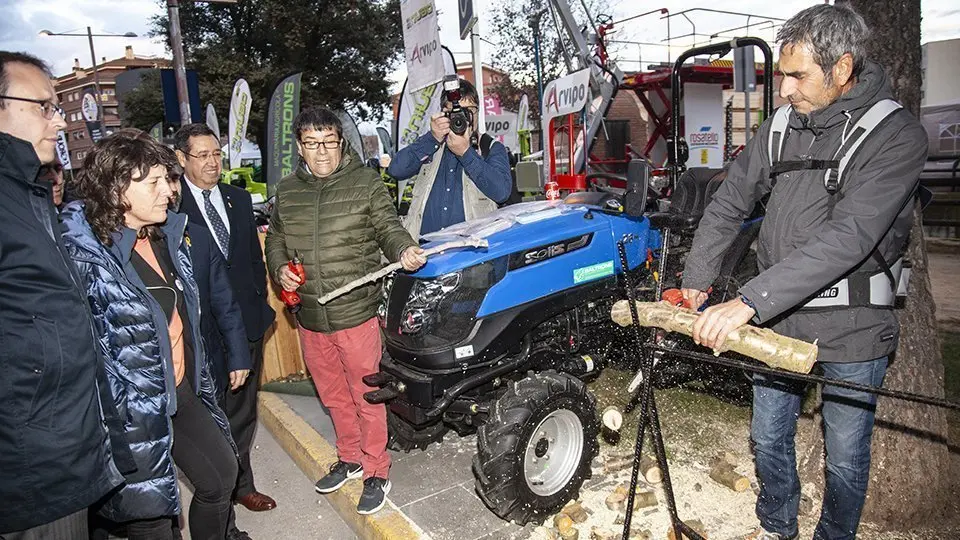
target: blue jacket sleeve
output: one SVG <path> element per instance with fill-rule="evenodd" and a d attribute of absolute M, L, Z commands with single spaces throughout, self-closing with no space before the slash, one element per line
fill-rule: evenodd
<path fill-rule="evenodd" d="M 400 150 L 393 158 L 390 165 L 387 169 L 387 173 L 396 180 L 405 180 L 417 174 L 424 163 L 430 162 L 434 153 L 439 149 L 440 145 L 433 136 L 432 133 L 428 132 L 420 137 L 413 143 Z"/>
<path fill-rule="evenodd" d="M 225 261 L 215 249 L 210 249 L 209 254 L 210 305 L 213 315 L 224 342 L 227 372 L 253 368 L 249 350 L 246 331 L 243 320 L 240 306 L 234 295 L 225 266 Z"/>
<path fill-rule="evenodd" d="M 485 195 L 497 203 L 502 203 L 509 198 L 512 188 L 512 178 L 509 161 L 505 147 L 496 141 L 491 147 L 489 153 L 485 159 L 472 147 L 468 148 L 464 155 L 458 158 L 463 166 L 468 176 Z"/>

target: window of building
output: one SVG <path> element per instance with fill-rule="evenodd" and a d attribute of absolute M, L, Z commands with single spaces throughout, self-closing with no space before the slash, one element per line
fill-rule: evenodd
<path fill-rule="evenodd" d="M 960 154 L 960 123 L 954 123 L 950 124 L 939 124 L 939 149 L 941 153 L 945 153 L 953 155 Z"/>
<path fill-rule="evenodd" d="M 86 154 L 86 152 L 84 151 L 77 151 L 76 154 L 76 159 L 78 160 L 82 160 L 85 158 Z"/>
<path fill-rule="evenodd" d="M 115 89 L 111 88 L 104 88 L 101 92 L 105 95 L 111 96 L 115 95 Z"/>

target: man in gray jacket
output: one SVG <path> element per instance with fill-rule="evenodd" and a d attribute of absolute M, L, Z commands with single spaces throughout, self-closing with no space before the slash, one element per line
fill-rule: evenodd
<path fill-rule="evenodd" d="M 729 332 L 752 320 L 785 335 L 819 344 L 819 365 L 827 377 L 876 386 L 882 384 L 889 356 L 896 350 L 899 328 L 892 301 L 900 278 L 900 260 L 912 222 L 913 203 L 927 148 L 926 134 L 915 117 L 894 102 L 882 67 L 864 58 L 868 30 L 862 18 L 846 6 L 817 5 L 795 15 L 780 29 L 780 94 L 791 104 L 766 121 L 735 162 L 705 212 L 694 239 L 683 276 L 684 298 L 698 308 L 707 300 L 707 290 L 716 277 L 724 253 L 755 204 L 769 194 L 757 247 L 760 274 L 739 288 L 740 298 L 707 308 L 694 326 L 694 341 L 708 347 L 719 348 Z M 756 375 L 754 381 L 753 437 L 760 491 L 756 508 L 761 527 L 750 538 L 777 540 L 797 538 L 800 486 L 796 469 L 794 438 L 804 388 L 781 379 Z M 825 385 L 823 390 L 827 480 L 822 511 L 814 539 L 855 539 L 866 491 L 876 396 Z"/>

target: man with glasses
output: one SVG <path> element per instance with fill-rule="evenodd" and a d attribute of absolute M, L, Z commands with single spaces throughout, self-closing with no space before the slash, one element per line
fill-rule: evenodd
<path fill-rule="evenodd" d="M 251 196 L 245 190 L 220 182 L 223 157 L 219 140 L 210 128 L 204 124 L 195 123 L 184 126 L 175 134 L 174 147 L 184 173 L 181 180 L 182 199 L 180 212 L 188 215 L 190 222 L 206 226 L 224 258 L 234 295 L 239 303 L 248 341 L 251 363 L 246 362 L 243 356 L 226 354 L 222 338 L 216 331 L 204 336 L 210 347 L 218 381 L 223 394 L 223 406 L 231 425 L 231 430 L 240 454 L 240 472 L 234 500 L 252 511 L 267 511 L 277 507 L 274 499 L 256 490 L 250 460 L 250 451 L 257 420 L 257 394 L 263 358 L 263 337 L 276 315 L 266 301 L 266 271 L 253 213 Z M 204 328 L 216 328 L 212 323 Z"/>
<path fill-rule="evenodd" d="M 316 107 L 303 110 L 293 123 L 301 162 L 295 173 L 282 179 L 277 186 L 276 201 L 265 242 L 266 257 L 273 279 L 287 291 L 298 291 L 303 300 L 297 318 L 304 359 L 318 392 L 335 425 L 338 460 L 330 469 L 330 473 L 316 483 L 316 490 L 324 494 L 334 492 L 351 479 L 363 477 L 364 487 L 356 510 L 362 515 L 380 511 L 391 486 L 387 478 L 391 460 L 386 450 L 387 439 L 386 406 L 365 401 L 362 394 L 374 390 L 363 382 L 361 377 L 378 372 L 382 350 L 380 328 L 375 315 L 380 299 L 380 286 L 370 283 L 321 306 L 318 297 L 381 268 L 381 252 L 392 262 L 400 261 L 405 270 L 414 271 L 426 262 L 422 250 L 401 225 L 383 182 L 374 170 L 365 166 L 355 151 L 344 144 L 340 119 L 328 109 Z M 297 254 L 303 262 L 306 278 L 303 282 L 286 266 Z"/>
<path fill-rule="evenodd" d="M 63 203 L 64 186 L 63 165 L 55 158 L 54 162 L 41 166 L 37 178 L 38 182 L 45 182 L 50 184 L 52 200 L 55 207 L 59 209 Z"/>
<path fill-rule="evenodd" d="M 124 481 L 119 469 L 127 470 L 132 463 L 128 448 L 111 443 L 108 427 L 117 427 L 117 415 L 102 373 L 103 363 L 94 334 L 94 324 L 80 279 L 61 241 L 60 226 L 48 183 L 36 181 L 41 165 L 55 163 L 58 131 L 66 126 L 46 65 L 28 54 L 0 51 L 0 374 L 0 540 L 23 540 L 39 538 L 87 538 L 87 508 Z"/>
<path fill-rule="evenodd" d="M 399 181 L 416 175 L 410 207 L 405 220 L 405 227 L 415 238 L 464 221 L 481 217 L 493 211 L 510 196 L 513 184 L 509 160 L 505 147 L 497 142 L 492 142 L 488 152 L 482 152 L 473 146 L 477 129 L 478 97 L 475 87 L 468 81 L 460 79 L 460 106 L 467 111 L 470 124 L 466 132 L 460 135 L 451 131 L 449 118 L 444 114 L 453 109 L 444 92 L 441 98 L 441 107 L 445 112 L 434 114 L 431 119 L 431 130 L 397 153 L 387 170 L 388 174 Z"/>

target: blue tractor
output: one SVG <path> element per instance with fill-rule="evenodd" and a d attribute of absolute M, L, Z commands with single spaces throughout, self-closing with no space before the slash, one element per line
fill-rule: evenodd
<path fill-rule="evenodd" d="M 485 218 L 451 227 L 423 238 L 425 248 L 462 238 L 485 239 L 489 247 L 451 250 L 433 257 L 416 274 L 397 273 L 384 281 L 379 317 L 386 345 L 380 372 L 365 377 L 366 383 L 380 388 L 365 395 L 368 401 L 388 404 L 389 447 L 406 451 L 438 442 L 450 428 L 461 434 L 478 432 L 478 448 L 473 463 L 477 494 L 496 515 L 519 524 L 542 521 L 578 495 L 597 450 L 599 425 L 595 398 L 584 383 L 609 364 L 633 360 L 636 342 L 609 319 L 612 303 L 627 296 L 641 300 L 656 300 L 664 289 L 678 286 L 684 259 L 703 209 L 723 178 L 723 171 L 700 169 L 681 170 L 682 143 L 674 129 L 676 178 L 671 184 L 668 211 L 650 213 L 663 193 L 652 193 L 647 162 L 638 160 L 629 163 L 623 192 L 589 191 L 570 194 L 561 201 L 538 201 L 507 206 Z M 728 251 L 710 301 L 722 302 L 757 270 L 751 247 L 759 228 L 759 218 L 745 221 L 740 237 Z M 597 172 L 587 179 L 611 175 Z"/>

